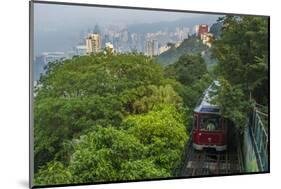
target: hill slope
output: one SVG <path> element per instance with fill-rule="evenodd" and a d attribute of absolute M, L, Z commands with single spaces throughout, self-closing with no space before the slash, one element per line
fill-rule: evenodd
<path fill-rule="evenodd" d="M 157 62 L 162 65 L 165 66 L 175 63 L 181 55 L 186 54 L 201 54 L 205 61 L 207 65 L 207 67 L 211 67 L 212 65 L 216 64 L 216 60 L 214 60 L 211 56 L 210 48 L 203 44 L 202 41 L 195 36 L 192 36 L 187 39 L 184 40 L 179 47 L 172 46 L 170 49 L 156 57 Z"/>

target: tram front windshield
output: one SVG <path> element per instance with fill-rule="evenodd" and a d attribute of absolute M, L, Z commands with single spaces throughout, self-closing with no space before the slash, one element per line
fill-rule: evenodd
<path fill-rule="evenodd" d="M 220 122 L 220 116 L 216 115 L 208 114 L 204 115 L 201 115 L 200 118 L 200 130 L 203 131 L 208 131 L 212 132 L 213 131 L 217 131 L 222 129 Z"/>

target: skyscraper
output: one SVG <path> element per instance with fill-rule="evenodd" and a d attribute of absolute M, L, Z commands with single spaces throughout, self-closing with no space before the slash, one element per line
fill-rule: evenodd
<path fill-rule="evenodd" d="M 156 40 L 147 40 L 145 46 L 145 54 L 148 56 L 155 56 L 159 54 L 158 45 L 158 41 Z"/>
<path fill-rule="evenodd" d="M 100 35 L 95 33 L 91 34 L 86 38 L 86 52 L 87 54 L 99 52 L 101 49 L 101 42 Z"/>

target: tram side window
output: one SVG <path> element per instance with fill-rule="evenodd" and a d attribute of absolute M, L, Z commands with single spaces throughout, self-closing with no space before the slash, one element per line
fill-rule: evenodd
<path fill-rule="evenodd" d="M 193 123 L 193 128 L 196 129 L 197 129 L 197 119 L 198 121 L 197 117 L 199 116 L 195 115 L 194 116 L 193 120 L 194 118 Z"/>
<path fill-rule="evenodd" d="M 200 130 L 207 131 L 216 131 L 221 129 L 220 119 L 219 116 L 209 115 L 202 115 L 200 121 Z"/>

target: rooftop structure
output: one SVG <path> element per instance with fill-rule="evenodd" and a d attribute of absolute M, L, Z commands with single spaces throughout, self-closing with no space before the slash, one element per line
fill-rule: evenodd
<path fill-rule="evenodd" d="M 199 25 L 196 34 L 197 32 L 197 36 L 201 37 L 202 34 L 207 33 L 209 32 L 209 28 L 207 24 L 202 24 L 200 25 Z"/>

